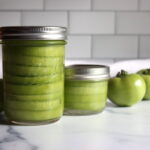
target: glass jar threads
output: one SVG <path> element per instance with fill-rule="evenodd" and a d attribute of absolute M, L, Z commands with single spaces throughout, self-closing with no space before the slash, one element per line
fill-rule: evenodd
<path fill-rule="evenodd" d="M 45 27 L 39 26 L 21 27 L 4 27 L 0 28 L 2 44 L 3 62 L 3 68 L 4 90 L 4 111 L 6 116 L 12 123 L 26 125 L 30 125 L 43 124 L 56 121 L 60 118 L 63 112 L 64 88 L 64 48 L 66 36 L 66 28 L 62 27 Z"/>
<path fill-rule="evenodd" d="M 94 114 L 100 112 L 104 109 L 107 97 L 107 90 L 109 74 L 109 67 L 100 65 L 72 65 L 65 68 L 65 114 L 72 115 L 83 115 Z"/>

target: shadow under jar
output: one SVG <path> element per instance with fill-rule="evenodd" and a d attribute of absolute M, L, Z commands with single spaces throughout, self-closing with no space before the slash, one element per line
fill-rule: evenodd
<path fill-rule="evenodd" d="M 3 68 L 4 90 L 4 110 L 5 114 L 9 121 L 15 124 L 26 125 L 35 125 L 44 124 L 56 121 L 62 116 L 64 105 L 64 48 L 66 36 L 66 28 L 62 27 L 46 27 L 38 26 L 22 27 L 16 26 L 18 27 L 4 27 L 0 28 L 2 44 L 3 62 Z"/>
<path fill-rule="evenodd" d="M 72 65 L 65 68 L 65 110 L 64 114 L 69 115 L 84 115 L 93 114 L 101 112 L 104 108 L 106 103 L 107 95 L 107 90 L 109 74 L 109 67 L 100 65 Z"/>

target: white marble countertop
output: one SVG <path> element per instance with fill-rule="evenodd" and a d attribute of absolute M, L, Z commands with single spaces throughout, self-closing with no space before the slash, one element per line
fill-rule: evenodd
<path fill-rule="evenodd" d="M 111 103 L 107 101 L 107 107 L 102 113 L 94 115 L 88 116 L 63 116 L 59 121 L 52 124 L 45 125 L 39 126 L 23 126 L 9 125 L 0 118 L 0 150 L 150 150 L 150 101 L 143 101 L 131 107 L 116 107 Z M 132 61 L 127 64 L 123 62 L 111 66 L 112 70 L 114 75 L 120 68 L 124 68 L 131 72 L 133 72 L 150 64 L 150 60 L 145 61 L 147 62 Z M 98 62 L 101 64 L 112 64 L 112 62 Z M 137 63 L 140 64 L 142 65 L 137 65 Z M 83 62 L 86 63 L 86 61 Z"/>
<path fill-rule="evenodd" d="M 23 126 L 7 125 L 1 119 L 0 130 L 0 150 L 113 150 L 149 150 L 150 148 L 150 101 L 143 101 L 131 107 L 125 107 L 127 108 L 120 107 L 116 107 L 112 104 L 109 101 L 105 110 L 101 113 L 96 115 L 86 116 L 63 116 L 59 121 L 52 124 L 45 125 L 39 126 Z"/>

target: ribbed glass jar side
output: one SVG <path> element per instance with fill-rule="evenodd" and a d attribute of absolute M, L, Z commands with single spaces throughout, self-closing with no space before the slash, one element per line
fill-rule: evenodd
<path fill-rule="evenodd" d="M 107 86 L 108 82 L 107 80 L 99 81 L 95 81 L 77 80 L 66 80 L 65 83 L 65 114 L 70 115 L 85 115 L 98 113 L 102 111 L 105 107 L 107 96 Z"/>
<path fill-rule="evenodd" d="M 64 101 L 64 47 L 66 43 L 64 40 L 2 40 L 3 64 L 3 68 L 4 90 L 4 109 L 6 116 L 12 123 L 26 125 L 34 125 L 43 124 L 56 121 L 60 118 L 63 112 L 64 104 L 63 99 Z"/>

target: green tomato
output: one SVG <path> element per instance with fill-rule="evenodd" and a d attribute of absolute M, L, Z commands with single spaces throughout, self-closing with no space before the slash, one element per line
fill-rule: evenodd
<path fill-rule="evenodd" d="M 128 73 L 122 70 L 118 73 L 116 77 L 112 78 L 109 80 L 108 89 L 108 98 L 114 103 L 119 106 L 131 106 L 142 100 L 145 94 L 146 88 L 146 87 L 145 83 L 143 79 L 140 75 L 136 74 L 126 74 Z"/>
<path fill-rule="evenodd" d="M 141 75 L 145 82 L 146 86 L 146 91 L 143 99 L 146 100 L 150 100 L 150 69 L 144 69 L 137 72 Z"/>

